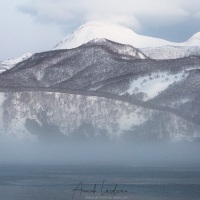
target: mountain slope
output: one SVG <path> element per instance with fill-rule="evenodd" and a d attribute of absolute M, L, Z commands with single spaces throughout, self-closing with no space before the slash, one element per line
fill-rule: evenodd
<path fill-rule="evenodd" d="M 191 118 L 192 118 L 198 122 L 200 121 L 200 100 L 199 102 L 200 93 L 199 89 L 200 85 L 200 67 L 197 67 L 199 68 L 189 70 L 187 76 L 178 82 L 177 82 L 173 84 L 165 90 L 161 92 L 161 93 L 150 100 L 148 101 L 151 103 L 158 106 L 165 106 L 181 111 L 181 112 L 191 116 Z"/>
<path fill-rule="evenodd" d="M 88 96 L 77 94 L 55 92 L 33 91 L 14 91 L 16 92 L 0 93 L 0 96 L 4 98 L 4 102 L 0 104 L 3 109 L 3 111 L 0 116 L 3 123 L 0 127 L 2 131 L 6 131 L 7 134 L 14 135 L 17 137 L 36 137 L 46 140 L 50 138 L 54 140 L 60 138 L 63 140 L 78 139 L 82 141 L 86 139 L 92 140 L 93 138 L 98 140 L 103 139 L 106 141 L 110 140 L 122 140 L 132 142 L 139 140 L 179 141 L 182 140 L 192 141 L 199 138 L 199 134 L 195 134 L 200 131 L 200 126 L 186 120 L 170 112 L 166 112 L 145 108 L 141 106 L 125 102 L 118 100 L 95 96 Z M 181 129 L 182 125 L 186 128 Z"/>

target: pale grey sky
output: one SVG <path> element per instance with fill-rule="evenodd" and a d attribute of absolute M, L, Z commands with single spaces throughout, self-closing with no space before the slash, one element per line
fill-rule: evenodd
<path fill-rule="evenodd" d="M 200 31 L 200 11 L 199 0 L 16 0 L 7 0 L 5 1 L 0 1 L 0 14 L 1 18 L 0 23 L 0 60 L 19 56 L 24 53 L 29 52 L 38 52 L 52 49 L 55 44 L 65 37 L 69 33 L 82 24 L 86 22 L 95 20 L 100 21 L 109 21 L 113 23 L 118 23 L 126 26 L 132 29 L 137 33 L 161 38 L 173 41 L 181 42 L 185 40 L 195 33 Z"/>

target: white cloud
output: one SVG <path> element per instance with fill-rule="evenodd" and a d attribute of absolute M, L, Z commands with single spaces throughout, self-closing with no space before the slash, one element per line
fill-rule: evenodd
<path fill-rule="evenodd" d="M 140 22 L 146 20 L 149 22 L 157 24 L 173 24 L 180 21 L 184 20 L 189 17 L 191 12 L 199 5 L 198 1 L 194 0 L 192 5 L 192 0 L 188 1 L 184 0 L 183 1 L 177 0 L 115 0 L 76 0 L 42 0 L 33 0 L 28 3 L 21 6 L 20 10 L 35 16 L 38 21 L 48 23 L 46 22 L 57 23 L 75 23 L 79 24 L 85 22 L 89 20 L 104 20 L 116 23 L 127 25 L 136 29 L 141 26 Z"/>
<path fill-rule="evenodd" d="M 134 29 L 138 29 L 140 28 L 140 24 L 138 20 L 133 16 L 121 15 L 103 15 L 105 16 L 92 14 L 90 15 L 88 15 L 85 19 L 85 21 L 95 21 L 110 22 L 116 24 L 121 24 L 127 26 L 133 27 Z"/>

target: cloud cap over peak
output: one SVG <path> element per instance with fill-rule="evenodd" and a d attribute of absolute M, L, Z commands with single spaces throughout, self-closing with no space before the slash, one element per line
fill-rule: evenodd
<path fill-rule="evenodd" d="M 146 20 L 150 23 L 158 25 L 166 25 L 173 24 L 178 22 L 183 21 L 189 17 L 198 18 L 199 14 L 199 10 L 197 9 L 199 2 L 195 0 L 191 1 L 181 0 L 183 1 L 177 0 L 134 0 L 94 0 L 96 1 L 90 0 L 57 0 L 59 1 L 51 0 L 32 0 L 27 3 L 19 6 L 18 9 L 23 12 L 31 15 L 35 17 L 38 22 L 47 23 L 54 23 L 58 24 L 69 23 L 75 23 L 79 25 L 88 21 L 95 20 L 104 21 L 104 20 L 125 25 L 134 28 L 140 28 L 143 26 L 143 22 Z"/>

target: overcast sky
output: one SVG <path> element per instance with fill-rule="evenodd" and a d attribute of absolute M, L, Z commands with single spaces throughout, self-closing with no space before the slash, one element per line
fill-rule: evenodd
<path fill-rule="evenodd" d="M 136 32 L 140 34 L 157 37 L 173 41 L 181 42 L 186 40 L 192 35 L 200 30 L 200 11 L 199 0 L 5 0 L 0 1 L 0 60 L 19 56 L 26 52 L 30 52 L 33 53 L 52 49 L 59 41 L 66 37 L 66 35 L 82 24 L 89 21 L 107 21 L 124 25 L 132 29 Z"/>

